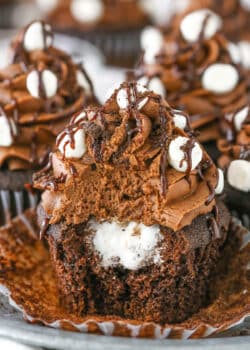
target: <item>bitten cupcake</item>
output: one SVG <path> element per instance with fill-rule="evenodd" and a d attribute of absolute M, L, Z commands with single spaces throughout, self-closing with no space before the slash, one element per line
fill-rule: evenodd
<path fill-rule="evenodd" d="M 154 27 L 142 34 L 142 45 L 145 51 L 143 58 L 136 70 L 135 75 L 140 83 L 168 98 L 169 103 L 176 108 L 187 111 L 190 116 L 191 127 L 200 132 L 198 138 L 202 143 L 218 139 L 220 135 L 219 125 L 218 121 L 227 113 L 232 113 L 245 105 L 249 100 L 249 94 L 246 73 L 241 65 L 236 63 L 237 59 L 232 51 L 232 46 L 220 32 L 222 21 L 219 16 L 207 9 L 203 9 L 191 13 L 184 17 L 180 25 L 179 34 L 175 41 L 165 41 L 163 35 Z"/>
<path fill-rule="evenodd" d="M 218 147 L 221 152 L 221 156 L 218 161 L 219 166 L 225 171 L 226 185 L 226 200 L 229 206 L 243 216 L 242 215 L 247 214 L 250 218 L 250 109 L 248 105 L 232 114 L 227 114 L 222 124 L 222 128 L 224 137 L 218 141 Z M 250 221 L 248 223 L 250 226 Z"/>
<path fill-rule="evenodd" d="M 63 302 L 73 314 L 117 315 L 124 318 L 162 323 L 182 321 L 209 302 L 210 279 L 216 266 L 228 233 L 230 216 L 225 206 L 214 197 L 223 191 L 223 177 L 190 130 L 187 116 L 181 112 L 171 109 L 165 100 L 136 83 L 123 83 L 102 107 L 86 109 L 73 117 L 70 123 L 57 138 L 57 151 L 52 154 L 50 167 L 34 176 L 34 185 L 44 191 L 38 215 L 41 226 L 41 234 L 47 236 Z"/>
<path fill-rule="evenodd" d="M 139 52 L 139 43 L 140 31 L 149 21 L 149 17 L 138 0 L 80 0 L 50 1 L 38 0 L 38 4 L 44 9 L 46 20 L 58 30 L 75 34 L 80 36 L 90 41 L 101 49 L 107 58 L 108 63 L 128 66 L 134 63 Z"/>
<path fill-rule="evenodd" d="M 65 126 L 72 114 L 80 110 L 88 103 L 95 102 L 91 83 L 83 68 L 79 65 L 74 63 L 69 55 L 53 46 L 53 34 L 49 25 L 38 21 L 32 23 L 20 32 L 11 45 L 11 61 L 9 65 L 0 71 L 0 190 L 1 196 L 0 213 L 4 212 L 6 222 L 12 216 L 23 211 L 24 207 L 35 206 L 35 197 L 24 189 L 24 184 L 29 183 L 33 171 L 40 169 L 47 164 L 49 154 L 53 149 L 56 137 Z"/>

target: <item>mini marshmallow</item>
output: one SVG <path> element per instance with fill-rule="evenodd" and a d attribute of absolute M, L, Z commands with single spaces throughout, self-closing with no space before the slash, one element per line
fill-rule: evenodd
<path fill-rule="evenodd" d="M 165 87 L 161 81 L 160 78 L 157 77 L 149 78 L 145 76 L 142 76 L 138 81 L 139 84 L 143 86 L 147 87 L 148 90 L 153 91 L 153 92 L 162 96 L 165 97 L 166 95 Z"/>
<path fill-rule="evenodd" d="M 187 119 L 184 115 L 177 113 L 176 114 L 174 110 L 174 115 L 173 120 L 176 127 L 183 130 L 186 128 L 187 124 Z M 178 112 L 177 110 L 176 112 Z"/>
<path fill-rule="evenodd" d="M 15 123 L 13 119 L 5 116 L 0 116 L 0 146 L 3 147 L 8 147 L 12 145 L 14 140 L 13 141 L 13 136 L 16 136 L 17 134 L 17 128 Z"/>
<path fill-rule="evenodd" d="M 162 33 L 156 28 L 152 26 L 148 26 L 143 30 L 140 38 L 141 48 L 145 51 L 147 51 L 153 48 L 158 51 L 160 51 L 161 48 L 164 44 L 164 38 Z"/>
<path fill-rule="evenodd" d="M 69 135 L 65 134 L 65 135 L 60 142 L 58 146 L 59 151 L 67 158 L 81 158 L 85 153 L 87 149 L 87 147 L 85 141 L 85 134 L 84 130 L 82 128 L 74 130 L 73 129 L 74 135 L 73 133 L 74 141 L 74 148 L 70 143 L 71 139 Z M 57 137 L 60 138 L 60 135 Z"/>
<path fill-rule="evenodd" d="M 246 106 L 243 108 L 235 114 L 230 114 L 226 115 L 226 118 L 230 121 L 232 121 L 232 117 L 233 118 L 235 129 L 238 131 L 240 131 L 244 122 L 246 119 L 249 113 L 249 106 Z"/>
<path fill-rule="evenodd" d="M 72 0 L 70 8 L 72 14 L 75 19 L 80 22 L 95 22 L 99 20 L 103 13 L 104 9 L 103 4 L 101 0 Z"/>
<path fill-rule="evenodd" d="M 84 111 L 80 113 L 79 114 L 72 117 L 71 122 L 72 123 L 78 123 L 78 122 L 83 120 L 86 119 L 86 115 L 87 116 L 85 111 Z"/>
<path fill-rule="evenodd" d="M 189 140 L 187 137 L 179 136 L 170 142 L 168 153 L 168 156 L 169 162 L 172 167 L 178 171 L 182 172 L 186 172 L 188 167 L 187 161 L 183 159 L 186 157 L 185 156 L 184 152 L 181 148 L 186 145 L 186 144 Z M 193 148 L 192 147 L 191 158 L 191 170 L 194 170 L 202 160 L 203 154 L 202 150 L 200 146 L 196 141 Z"/>
<path fill-rule="evenodd" d="M 250 42 L 246 41 L 240 41 L 238 45 L 240 53 L 241 60 L 241 64 L 247 69 L 250 69 Z"/>
<path fill-rule="evenodd" d="M 152 91 L 157 94 L 161 95 L 162 97 L 166 97 L 166 91 L 165 87 L 160 78 L 156 77 L 152 77 L 154 78 L 151 78 L 148 85 L 148 89 Z"/>
<path fill-rule="evenodd" d="M 141 35 L 141 48 L 145 51 L 143 59 L 146 64 L 153 64 L 155 63 L 155 59 L 157 55 L 160 51 L 164 44 L 164 38 L 162 34 L 159 30 L 154 27 L 148 27 L 143 30 L 143 31 Z"/>
<path fill-rule="evenodd" d="M 250 0 L 240 0 L 241 5 L 246 11 L 250 11 Z"/>
<path fill-rule="evenodd" d="M 250 190 L 250 162 L 246 160 L 233 160 L 230 164 L 228 169 L 227 174 L 228 183 L 233 187 L 241 191 L 245 192 L 249 192 Z"/>
<path fill-rule="evenodd" d="M 58 80 L 56 75 L 51 71 L 46 69 L 41 72 L 41 77 L 39 78 L 39 72 L 35 70 L 32 71 L 28 74 L 26 82 L 26 86 L 28 91 L 29 91 L 30 95 L 36 98 L 41 98 L 39 89 L 39 85 L 42 84 L 45 95 L 46 98 L 50 98 L 56 95 L 57 90 L 58 86 Z M 40 83 L 38 79 L 41 79 Z"/>
<path fill-rule="evenodd" d="M 227 47 L 231 58 L 232 60 L 235 64 L 239 64 L 241 61 L 241 57 L 240 50 L 237 44 L 230 42 L 229 42 Z"/>
<path fill-rule="evenodd" d="M 236 87 L 239 80 L 239 76 L 238 72 L 235 67 L 229 64 L 217 63 L 209 66 L 204 72 L 202 76 L 202 84 L 203 88 L 207 90 L 218 94 L 222 94 L 230 92 Z"/>
<path fill-rule="evenodd" d="M 122 224 L 117 222 L 103 222 L 99 223 L 93 220 L 90 223 L 90 227 L 94 232 L 93 243 L 96 250 L 100 255 L 102 260 L 101 263 L 105 267 L 121 265 L 125 268 L 131 270 L 136 270 L 141 267 L 145 266 L 148 262 L 152 262 L 159 265 L 161 262 L 160 251 L 157 245 L 163 238 L 161 234 L 159 225 L 146 226 L 143 224 L 134 222 L 130 222 L 126 224 Z"/>
<path fill-rule="evenodd" d="M 130 103 L 135 103 L 136 101 L 136 97 L 134 94 L 133 88 L 130 89 L 129 95 L 128 97 L 128 92 L 126 88 L 122 88 L 118 91 L 116 99 L 118 105 L 121 109 L 125 109 L 128 108 Z M 143 94 L 144 92 L 148 91 L 146 88 L 141 85 L 142 84 L 137 83 L 136 88 L 138 92 L 139 93 Z M 148 102 L 148 98 L 146 96 L 137 106 L 139 110 L 144 107 L 147 102 Z"/>
<path fill-rule="evenodd" d="M 93 93 L 92 92 L 90 84 L 83 72 L 81 70 L 77 70 L 76 74 L 77 80 L 78 85 L 84 89 L 85 93 L 89 96 Z"/>
<path fill-rule="evenodd" d="M 29 52 L 31 51 L 38 50 L 45 50 L 51 46 L 53 41 L 53 35 L 51 30 L 51 26 L 48 24 L 44 24 L 39 21 L 35 21 L 37 22 L 34 22 L 29 26 L 24 34 L 23 45 L 25 50 Z M 47 32 L 48 34 L 45 33 Z"/>
<path fill-rule="evenodd" d="M 180 30 L 184 39 L 188 42 L 196 42 L 199 38 L 205 21 L 206 19 L 206 23 L 204 30 L 204 38 L 207 39 L 211 38 L 222 26 L 222 22 L 221 18 L 209 9 L 201 9 L 191 13 L 184 17 L 180 25 Z M 209 16 L 207 20 L 207 16 Z"/>
<path fill-rule="evenodd" d="M 39 7 L 43 12 L 48 13 L 55 9 L 55 8 L 57 5 L 59 1 L 60 0 L 36 0 L 37 3 Z"/>
<path fill-rule="evenodd" d="M 224 188 L 224 175 L 223 171 L 219 168 L 218 169 L 218 180 L 217 185 L 215 189 L 215 194 L 219 195 L 220 194 L 223 192 Z"/>

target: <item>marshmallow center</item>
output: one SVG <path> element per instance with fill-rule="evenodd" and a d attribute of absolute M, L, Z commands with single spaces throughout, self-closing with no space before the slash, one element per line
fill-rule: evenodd
<path fill-rule="evenodd" d="M 148 263 L 160 264 L 161 260 L 160 251 L 157 245 L 163 238 L 160 232 L 160 228 L 158 225 L 148 226 L 134 222 L 130 222 L 124 225 L 116 222 L 107 222 L 97 223 L 96 221 L 92 221 L 89 226 L 95 233 L 93 240 L 94 246 L 102 258 L 102 265 L 105 267 L 120 265 L 129 270 L 135 270 L 146 265 Z"/>

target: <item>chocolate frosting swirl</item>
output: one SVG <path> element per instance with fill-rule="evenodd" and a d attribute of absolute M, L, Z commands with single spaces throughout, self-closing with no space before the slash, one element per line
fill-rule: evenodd
<path fill-rule="evenodd" d="M 81 65 L 75 64 L 68 54 L 52 46 L 52 39 L 53 35 L 49 26 L 42 22 L 33 22 L 19 33 L 11 45 L 11 61 L 9 65 L 0 71 L 0 104 L 2 108 L 0 116 L 6 120 L 12 130 L 10 142 L 6 145 L 0 144 L 0 167 L 12 170 L 25 169 L 37 169 L 47 164 L 49 152 L 53 150 L 56 137 L 66 124 L 72 114 L 78 111 L 87 104 L 95 101 L 91 82 Z M 77 77 L 80 73 L 85 80 L 87 89 L 82 86 Z M 38 48 L 32 46 L 39 45 L 39 41 L 43 40 L 44 47 Z M 47 93 L 51 94 L 50 88 L 55 85 L 53 96 L 46 96 Z M 34 39 L 30 36 L 35 33 Z M 30 84 L 28 81 L 30 75 Z"/>
<path fill-rule="evenodd" d="M 222 34 L 218 33 L 207 39 L 203 38 L 203 33 L 201 32 L 198 40 L 193 43 L 187 43 L 183 38 L 179 31 L 178 36 L 172 41 L 166 40 L 160 52 L 155 57 L 155 62 L 147 63 L 143 58 L 135 72 L 136 79 L 147 78 L 147 86 L 150 86 L 150 81 L 156 77 L 159 79 L 165 90 L 166 95 L 171 106 L 187 111 L 190 116 L 191 126 L 200 132 L 199 139 L 202 142 L 217 139 L 220 135 L 217 121 L 223 118 L 224 114 L 235 111 L 246 104 L 249 100 L 249 94 L 247 88 L 247 82 L 246 75 L 241 66 L 233 64 L 228 48 L 228 42 Z M 218 63 L 228 64 L 236 68 L 239 77 L 238 82 L 231 91 L 223 93 L 217 93 L 204 87 L 202 81 L 203 75 L 207 68 Z"/>
<path fill-rule="evenodd" d="M 47 168 L 35 175 L 34 180 L 35 187 L 44 190 L 42 205 L 48 216 L 50 224 L 57 222 L 63 219 L 70 223 L 80 223 L 88 220 L 91 216 L 95 216 L 98 220 L 109 220 L 115 218 L 122 222 L 126 222 L 132 220 L 142 222 L 146 225 L 159 224 L 176 230 L 191 223 L 193 219 L 199 215 L 210 212 L 215 205 L 215 188 L 217 184 L 217 169 L 204 150 L 201 149 L 201 159 L 193 169 L 194 160 L 193 149 L 197 146 L 193 133 L 189 127 L 188 120 L 184 129 L 177 126 L 175 117 L 187 118 L 186 114 L 171 109 L 166 101 L 159 96 L 142 88 L 137 84 L 133 82 L 123 84 L 101 108 L 87 109 L 82 113 L 73 117 L 70 124 L 58 137 L 57 141 L 58 151 L 51 156 L 51 163 Z M 170 144 L 179 137 L 187 137 L 187 143 L 180 148 L 183 152 L 183 157 L 179 163 L 187 162 L 186 171 L 178 171 L 172 164 L 170 158 Z M 80 130 L 85 132 L 80 145 L 77 136 Z M 83 154 L 78 153 L 84 141 L 85 146 Z M 69 148 L 73 152 L 69 158 Z M 71 156 L 77 155 L 77 159 Z"/>
<path fill-rule="evenodd" d="M 229 119 L 227 115 L 222 121 L 221 126 L 223 137 L 217 141 L 217 146 L 221 153 L 221 156 L 218 161 L 219 166 L 223 169 L 227 169 L 231 161 L 239 159 L 250 161 L 250 108 L 248 105 L 248 114 L 241 126 L 239 131 L 235 128 L 235 120 L 239 111 L 236 111 Z"/>

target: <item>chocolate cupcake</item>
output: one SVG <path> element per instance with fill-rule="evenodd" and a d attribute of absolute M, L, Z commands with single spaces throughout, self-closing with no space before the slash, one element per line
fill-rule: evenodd
<path fill-rule="evenodd" d="M 250 227 L 250 110 L 249 105 L 232 114 L 227 114 L 222 124 L 222 128 L 224 137 L 218 141 L 218 147 L 221 152 L 221 155 L 218 161 L 220 168 L 224 170 L 226 174 L 225 179 L 226 177 L 226 202 L 228 203 L 229 207 L 237 211 L 244 219 L 244 215 L 248 215 L 248 224 Z"/>
<path fill-rule="evenodd" d="M 207 145 L 220 137 L 219 122 L 226 113 L 232 113 L 245 105 L 249 100 L 248 83 L 246 73 L 240 63 L 236 63 L 235 56 L 232 58 L 232 46 L 220 32 L 222 22 L 219 16 L 207 9 L 204 9 L 191 13 L 182 19 L 178 36 L 174 41 L 165 40 L 163 34 L 154 27 L 142 34 L 142 45 L 145 51 L 143 58 L 135 71 L 135 75 L 140 83 L 168 98 L 170 105 L 176 108 L 187 111 L 190 116 L 191 127 L 199 132 L 198 140 Z M 212 154 L 215 158 L 217 154 Z"/>
<path fill-rule="evenodd" d="M 76 35 L 88 40 L 100 48 L 107 58 L 107 64 L 115 64 L 125 66 L 129 66 L 134 64 L 139 52 L 139 45 L 140 31 L 149 21 L 148 16 L 141 5 L 138 0 L 80 0 L 48 1 L 37 1 L 43 9 L 44 8 L 46 20 L 58 30 Z"/>
<path fill-rule="evenodd" d="M 91 83 L 83 68 L 73 62 L 70 56 L 53 46 L 53 34 L 49 25 L 38 21 L 32 23 L 20 32 L 11 44 L 11 61 L 9 65 L 0 71 L 0 172 L 0 189 L 1 197 L 0 212 L 4 211 L 5 215 L 0 216 L 7 221 L 11 216 L 21 213 L 25 207 L 34 206 L 36 201 L 33 195 L 24 189 L 24 185 L 30 182 L 33 171 L 40 169 L 47 164 L 49 155 L 53 149 L 56 137 L 65 126 L 72 114 L 77 112 L 87 104 L 95 102 Z"/>
<path fill-rule="evenodd" d="M 45 191 L 38 212 L 42 235 L 47 237 L 63 303 L 67 306 L 71 313 L 79 315 L 116 315 L 127 319 L 149 321 L 160 323 L 182 321 L 208 303 L 210 278 L 216 266 L 226 239 L 230 220 L 228 210 L 215 196 L 223 191 L 223 176 L 194 137 L 185 114 L 170 108 L 168 104 L 161 96 L 149 91 L 135 82 L 122 84 L 102 107 L 86 109 L 78 115 L 74 116 L 69 125 L 57 138 L 57 151 L 52 154 L 50 167 L 34 176 L 34 186 Z"/>

